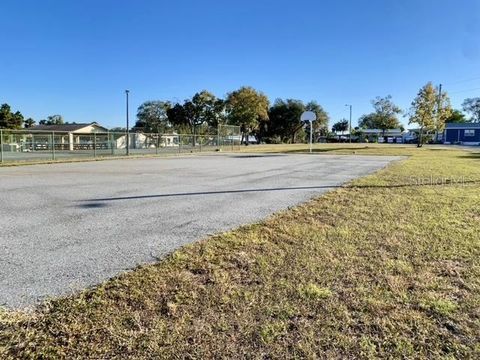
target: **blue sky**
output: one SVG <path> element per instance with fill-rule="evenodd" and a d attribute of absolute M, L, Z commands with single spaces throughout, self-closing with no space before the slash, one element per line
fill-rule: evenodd
<path fill-rule="evenodd" d="M 39 120 L 53 114 L 62 114 L 66 121 L 86 122 L 95 121 L 110 127 L 124 125 L 124 89 L 131 90 L 131 117 L 143 101 L 157 99 L 179 101 L 191 96 L 197 91 L 206 89 L 221 97 L 243 85 L 250 85 L 264 92 L 272 101 L 279 97 L 318 101 L 331 115 L 331 123 L 349 115 L 345 103 L 353 104 L 354 122 L 362 114 L 371 111 L 370 100 L 376 96 L 392 95 L 395 102 L 406 110 L 420 87 L 427 82 L 442 83 L 451 96 L 453 105 L 459 107 L 464 98 L 480 96 L 480 0 L 409 0 L 291 1 L 277 0 L 207 1 L 81 0 L 0 0 L 0 103 L 6 102 L 26 116 Z"/>

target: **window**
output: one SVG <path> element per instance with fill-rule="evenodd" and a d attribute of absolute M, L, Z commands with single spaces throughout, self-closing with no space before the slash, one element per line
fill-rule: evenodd
<path fill-rule="evenodd" d="M 475 136 L 475 130 L 465 130 L 464 135 L 466 137 L 471 137 Z"/>

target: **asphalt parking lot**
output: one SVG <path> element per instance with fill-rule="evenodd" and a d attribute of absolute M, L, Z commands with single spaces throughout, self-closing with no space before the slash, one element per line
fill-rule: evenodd
<path fill-rule="evenodd" d="M 398 157 L 315 155 L 278 155 L 219 154 L 219 155 L 114 160 L 95 162 L 55 164 L 0 168 L 0 306 L 15 308 L 33 305 L 51 296 L 64 295 L 98 283 L 140 264 L 153 262 L 180 246 L 216 233 L 260 220 L 275 212 L 305 201 L 357 177 L 362 176 L 382 168 Z"/>

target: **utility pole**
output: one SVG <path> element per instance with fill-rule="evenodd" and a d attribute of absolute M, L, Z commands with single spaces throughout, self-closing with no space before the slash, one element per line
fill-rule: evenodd
<path fill-rule="evenodd" d="M 436 143 L 438 139 L 438 133 L 440 125 L 441 116 L 442 98 L 441 100 L 442 94 L 442 84 L 439 84 L 438 104 L 437 107 L 437 123 L 435 135 L 435 140 L 434 142 Z"/>
<path fill-rule="evenodd" d="M 4 162 L 3 145 L 3 131 L 0 127 L 0 163 L 2 163 Z"/>
<path fill-rule="evenodd" d="M 126 155 L 129 156 L 129 145 L 130 141 L 129 136 L 130 138 L 129 127 L 129 90 L 125 90 L 126 98 Z"/>

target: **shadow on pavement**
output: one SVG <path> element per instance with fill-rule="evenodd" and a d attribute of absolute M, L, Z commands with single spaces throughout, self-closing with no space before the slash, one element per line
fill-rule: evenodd
<path fill-rule="evenodd" d="M 127 200 L 160 198 L 173 197 L 185 197 L 190 196 L 213 195 L 246 193 L 265 192 L 285 191 L 300 190 L 314 190 L 323 189 L 346 188 L 360 189 L 364 188 L 369 189 L 381 188 L 388 189 L 411 187 L 442 186 L 457 185 L 472 184 L 476 184 L 480 183 L 480 180 L 465 180 L 460 183 L 448 180 L 441 183 L 409 183 L 385 185 L 331 185 L 309 186 L 287 187 L 269 188 L 249 189 L 231 190 L 211 191 L 195 192 L 175 193 L 142 195 L 91 199 L 81 200 L 81 202 L 92 203 L 85 205 L 79 205 L 82 207 L 89 207 L 93 208 L 98 207 L 102 207 L 102 202 Z"/>

